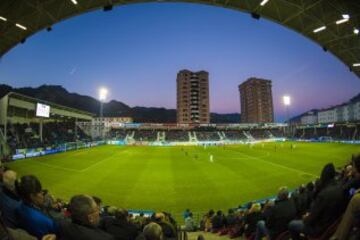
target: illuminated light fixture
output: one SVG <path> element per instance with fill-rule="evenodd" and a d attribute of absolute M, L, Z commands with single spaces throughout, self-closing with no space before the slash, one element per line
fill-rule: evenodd
<path fill-rule="evenodd" d="M 290 96 L 285 95 L 284 97 L 283 95 L 283 102 L 285 106 L 289 106 L 291 104 L 291 100 Z"/>
<path fill-rule="evenodd" d="M 263 6 L 270 0 L 264 0 L 259 4 L 262 6 Z"/>
<path fill-rule="evenodd" d="M 75 5 L 79 4 L 78 3 L 77 0 L 71 0 L 71 2 Z"/>
<path fill-rule="evenodd" d="M 326 26 L 321 26 L 323 27 L 320 27 L 312 31 L 315 33 L 322 31 L 326 29 Z"/>
<path fill-rule="evenodd" d="M 23 30 L 27 30 L 28 29 L 24 26 L 20 24 L 16 23 L 15 25 L 19 28 Z"/>
<path fill-rule="evenodd" d="M 354 31 L 354 34 L 358 35 L 359 33 L 359 29 L 355 28 L 354 27 L 353 33 Z"/>
<path fill-rule="evenodd" d="M 344 18 L 337 21 L 336 22 L 337 25 L 344 23 L 348 21 L 349 21 L 350 17 L 348 14 L 343 14 L 342 17 Z"/>
<path fill-rule="evenodd" d="M 7 19 L 1 16 L 0 15 L 0 20 L 5 21 L 7 21 Z"/>
<path fill-rule="evenodd" d="M 348 19 L 342 19 L 337 21 L 336 22 L 337 26 L 338 25 L 346 22 L 350 20 Z"/>
<path fill-rule="evenodd" d="M 103 102 L 106 100 L 108 94 L 108 90 L 105 88 L 103 87 L 99 89 L 99 99 L 102 103 Z"/>
<path fill-rule="evenodd" d="M 353 67 L 360 67 L 360 63 L 355 63 L 354 62 Z"/>

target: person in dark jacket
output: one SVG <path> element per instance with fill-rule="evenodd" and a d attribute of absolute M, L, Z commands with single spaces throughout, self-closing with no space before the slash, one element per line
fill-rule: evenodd
<path fill-rule="evenodd" d="M 335 177 L 335 169 L 333 164 L 327 164 L 324 168 L 320 180 L 320 189 L 317 194 L 315 199 L 309 212 L 304 215 L 302 220 L 293 220 L 289 225 L 289 229 L 291 233 L 293 239 L 299 239 L 299 234 L 302 233 L 310 237 L 317 237 L 322 233 L 333 223 L 340 217 L 344 210 L 346 201 L 345 200 L 342 187 L 340 183 L 336 182 Z"/>
<path fill-rule="evenodd" d="M 247 214 L 244 217 L 244 235 L 247 237 L 251 236 L 256 230 L 257 223 L 265 218 L 262 212 L 261 211 L 261 205 L 258 203 L 254 203 Z"/>
<path fill-rule="evenodd" d="M 279 191 L 277 199 L 274 206 L 270 208 L 267 216 L 265 221 L 259 221 L 257 225 L 256 235 L 255 239 L 258 240 L 262 239 L 262 237 L 267 236 L 268 239 L 275 239 L 277 235 L 287 230 L 287 227 L 290 221 L 296 217 L 296 208 L 294 202 L 287 196 L 289 195 L 287 187 L 282 187 Z"/>
<path fill-rule="evenodd" d="M 22 200 L 21 204 L 19 206 L 16 210 L 16 213 L 18 217 L 19 225 L 22 228 L 32 235 L 33 235 L 40 239 L 45 235 L 50 234 L 57 234 L 58 230 L 57 224 L 48 216 L 41 210 L 44 204 L 44 200 L 43 193 L 40 181 L 34 176 L 29 175 L 27 176 L 23 176 L 17 186 L 17 191 Z"/>
<path fill-rule="evenodd" d="M 16 192 L 15 185 L 17 175 L 15 171 L 9 170 L 8 170 L 3 173 L 3 185 L 2 190 L 0 193 L 0 209 L 4 223 L 7 227 L 14 228 L 16 228 L 18 224 L 16 213 L 16 209 L 19 207 L 20 203 L 20 199 Z"/>
<path fill-rule="evenodd" d="M 114 240 L 113 236 L 107 233 L 96 227 L 99 222 L 100 216 L 100 210 L 94 200 L 91 196 L 83 195 L 77 195 L 72 197 L 69 204 L 69 210 L 71 214 L 71 218 L 72 222 L 62 221 L 59 226 L 59 239 L 68 240 Z"/>
<path fill-rule="evenodd" d="M 224 228 L 225 220 L 224 216 L 221 210 L 218 210 L 216 214 L 212 219 L 212 230 L 215 231 L 216 231 L 222 228 L 223 226 Z"/>
<path fill-rule="evenodd" d="M 161 226 L 162 230 L 162 232 L 165 238 L 172 239 L 176 238 L 177 234 L 176 229 L 174 225 L 170 223 L 170 221 L 166 219 L 166 217 L 164 213 L 160 212 L 161 213 L 156 213 L 154 217 L 155 217 L 155 222 L 159 224 Z"/>
<path fill-rule="evenodd" d="M 228 211 L 228 215 L 226 217 L 226 223 L 227 227 L 230 227 L 235 225 L 236 223 L 236 215 L 233 209 L 229 209 Z"/>
<path fill-rule="evenodd" d="M 358 155 L 352 157 L 352 165 L 349 165 L 348 168 L 346 175 L 342 180 L 343 186 L 343 190 L 344 194 L 349 202 L 351 198 L 356 189 L 360 189 L 360 155 Z"/>
<path fill-rule="evenodd" d="M 300 217 L 308 211 L 308 209 L 307 202 L 308 198 L 307 194 L 305 190 L 305 186 L 303 185 L 301 185 L 296 193 L 297 194 L 294 194 L 292 198 L 293 198 L 297 211 L 297 216 Z"/>
<path fill-rule="evenodd" d="M 115 239 L 120 240 L 135 240 L 139 233 L 138 229 L 135 224 L 131 223 L 128 219 L 128 214 L 127 210 L 123 209 L 117 209 L 115 212 L 115 218 L 110 217 L 106 218 L 103 219 L 102 225 L 102 229 L 108 233 L 114 236 Z"/>

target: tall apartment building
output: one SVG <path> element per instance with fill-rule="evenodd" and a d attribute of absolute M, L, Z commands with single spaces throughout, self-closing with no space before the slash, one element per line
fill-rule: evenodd
<path fill-rule="evenodd" d="M 271 80 L 260 79 L 256 78 L 250 78 L 239 85 L 240 98 L 241 104 L 241 123 L 269 123 L 274 121 L 273 105 L 272 92 L 271 88 L 272 84 Z"/>
<path fill-rule="evenodd" d="M 209 104 L 209 75 L 207 71 L 192 72 L 188 70 L 180 70 L 177 75 L 177 123 L 210 123 Z"/>

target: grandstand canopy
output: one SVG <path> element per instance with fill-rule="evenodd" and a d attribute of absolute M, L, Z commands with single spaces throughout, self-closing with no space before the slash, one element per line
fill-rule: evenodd
<path fill-rule="evenodd" d="M 11 92 L 0 99 L 0 125 L 6 125 L 8 121 L 15 122 L 26 122 L 38 119 L 35 115 L 37 104 L 38 103 L 44 104 L 50 106 L 49 119 L 71 119 L 71 118 L 84 121 L 91 121 L 95 115 L 94 114 L 72 108 L 67 107 L 57 104 L 30 97 L 17 93 Z"/>
<path fill-rule="evenodd" d="M 139 0 L 29 0 L 0 0 L 0 56 L 2 56 L 12 48 L 18 44 L 25 41 L 28 37 L 37 32 L 48 28 L 65 19 L 98 9 L 111 10 L 111 6 L 145 2 L 183 2 L 207 4 L 241 11 L 250 13 L 255 18 L 265 18 L 294 30 L 319 44 L 324 50 L 332 53 L 360 77 L 360 0 L 179 0 L 157 0 L 159 1 Z M 335 23 L 339 20 L 339 24 Z"/>

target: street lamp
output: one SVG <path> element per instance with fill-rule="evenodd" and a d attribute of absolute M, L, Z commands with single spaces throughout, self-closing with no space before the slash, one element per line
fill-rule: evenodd
<path fill-rule="evenodd" d="M 286 120 L 288 124 L 288 130 L 290 130 L 290 122 L 289 111 L 289 107 L 291 104 L 291 100 L 290 96 L 286 95 L 284 96 L 283 97 L 283 102 L 285 106 L 286 114 Z"/>

